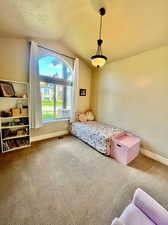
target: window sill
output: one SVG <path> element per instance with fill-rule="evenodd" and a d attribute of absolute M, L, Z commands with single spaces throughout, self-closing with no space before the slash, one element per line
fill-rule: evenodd
<path fill-rule="evenodd" d="M 59 119 L 53 120 L 43 121 L 43 124 L 46 124 L 58 122 L 69 122 L 70 120 L 70 118 L 61 118 L 63 119 Z"/>

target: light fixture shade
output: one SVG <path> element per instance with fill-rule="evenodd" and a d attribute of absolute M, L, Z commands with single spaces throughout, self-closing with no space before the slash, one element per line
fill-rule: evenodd
<path fill-rule="evenodd" d="M 102 67 L 105 63 L 107 59 L 108 58 L 102 55 L 95 55 L 91 57 L 91 61 L 93 66 L 98 67 Z"/>
<path fill-rule="evenodd" d="M 97 41 L 97 50 L 96 55 L 92 56 L 91 59 L 92 65 L 98 68 L 101 67 L 106 63 L 107 57 L 102 54 L 102 48 L 101 48 L 103 41 L 101 38 L 102 26 L 102 18 L 105 14 L 106 10 L 105 12 L 105 8 L 101 8 L 99 9 L 100 19 L 100 24 L 99 35 L 99 39 Z"/>

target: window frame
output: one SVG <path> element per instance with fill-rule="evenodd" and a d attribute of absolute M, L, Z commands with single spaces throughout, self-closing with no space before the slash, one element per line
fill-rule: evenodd
<path fill-rule="evenodd" d="M 59 78 L 47 76 L 48 75 L 43 75 L 39 73 L 39 69 L 38 71 L 39 77 L 39 81 L 42 82 L 48 83 L 49 84 L 53 84 L 53 85 L 56 90 L 56 85 L 62 85 L 63 87 L 67 87 L 71 86 L 72 88 L 73 84 L 73 81 L 70 81 L 65 78 Z M 55 57 L 60 59 L 63 65 L 63 76 L 65 77 L 65 73 L 64 75 L 65 72 L 67 77 L 67 68 L 72 72 L 72 68 L 64 60 L 59 58 L 60 57 L 55 56 Z M 70 115 L 69 117 L 65 117 L 52 119 L 48 120 L 42 120 L 43 123 L 49 123 L 59 121 L 66 121 L 70 120 Z M 54 103 L 54 112 L 56 112 L 56 101 L 55 94 L 53 99 Z M 63 98 L 65 102 L 67 101 L 65 91 L 63 97 Z M 47 54 L 38 58 L 38 61 L 42 58 L 46 56 L 50 56 Z M 65 88 L 64 91 L 66 90 Z M 52 54 L 51 56 L 53 56 Z M 39 67 L 39 64 L 38 65 Z M 64 102 L 63 103 L 64 105 Z"/>

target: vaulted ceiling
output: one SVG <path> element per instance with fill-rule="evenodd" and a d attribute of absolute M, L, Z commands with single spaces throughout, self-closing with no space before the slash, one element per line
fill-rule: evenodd
<path fill-rule="evenodd" d="M 0 35 L 8 37 L 38 38 L 43 39 L 61 40 L 65 44 L 75 53 L 86 60 L 89 60 L 96 50 L 96 42 L 98 34 L 99 18 L 98 10 L 101 6 L 106 8 L 106 14 L 103 18 L 103 52 L 108 58 L 108 62 L 133 55 L 148 50 L 168 44 L 168 0 L 0 0 Z"/>

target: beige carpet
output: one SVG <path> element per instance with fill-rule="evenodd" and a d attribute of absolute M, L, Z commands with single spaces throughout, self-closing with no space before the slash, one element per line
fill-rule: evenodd
<path fill-rule="evenodd" d="M 31 148 L 0 155 L 0 225 L 110 225 L 113 218 L 120 215 L 125 206 L 130 203 L 133 193 L 137 187 L 141 187 L 162 203 L 162 205 L 168 209 L 168 168 L 154 161 L 142 156 L 139 157 L 127 167 L 120 164 L 112 159 L 105 157 L 74 137 L 69 136 L 62 139 L 52 139 L 41 142 L 34 143 Z"/>

